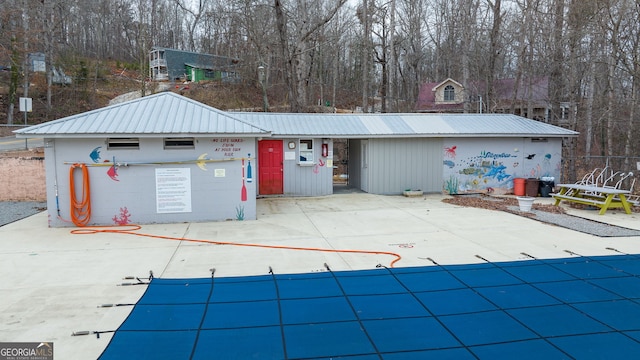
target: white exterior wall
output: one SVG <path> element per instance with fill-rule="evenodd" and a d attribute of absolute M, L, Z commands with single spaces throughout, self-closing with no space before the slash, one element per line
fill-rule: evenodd
<path fill-rule="evenodd" d="M 326 139 L 328 150 L 327 156 L 322 156 L 322 139 L 313 139 L 313 164 L 300 165 L 298 160 L 300 155 L 299 139 L 285 139 L 283 142 L 284 147 L 283 186 L 284 195 L 291 196 L 318 196 L 329 195 L 333 193 L 333 144 L 330 139 Z M 296 149 L 289 149 L 287 145 L 289 141 L 296 141 Z"/>
<path fill-rule="evenodd" d="M 560 180 L 562 144 L 560 138 L 550 138 L 543 142 L 535 142 L 530 138 L 449 138 L 444 140 L 442 151 L 443 161 L 443 191 L 448 194 L 482 192 L 494 192 L 500 194 L 513 193 L 513 178 L 529 178 L 554 177 L 557 184 Z"/>
<path fill-rule="evenodd" d="M 165 150 L 162 138 L 152 139 L 140 138 L 139 150 L 107 149 L 106 139 L 45 139 L 45 159 L 47 171 L 47 198 L 50 227 L 76 226 L 71 221 L 70 169 L 73 163 L 82 163 L 87 165 L 89 176 L 91 211 L 90 225 L 114 225 L 128 217 L 128 222 L 134 224 L 166 223 L 256 219 L 256 187 L 257 161 L 255 161 L 256 147 L 254 138 L 238 138 L 232 139 L 212 137 L 196 139 L 195 149 L 183 149 Z M 157 196 L 157 190 L 167 193 L 166 176 L 156 173 L 168 170 L 188 175 L 175 183 L 168 181 L 172 186 L 177 185 L 177 193 L 191 195 L 183 197 L 188 204 L 179 204 L 167 212 L 169 201 Z M 75 169 L 74 175 L 77 198 L 82 199 L 83 182 L 80 169 Z M 209 160 L 237 159 L 227 161 L 194 163 L 201 156 Z M 243 183 L 247 194 L 246 201 L 241 198 Z M 128 163 L 125 166 L 111 167 L 115 158 L 116 163 Z M 249 160 L 252 168 L 252 179 L 248 177 Z M 245 158 L 244 178 L 241 158 Z"/>
<path fill-rule="evenodd" d="M 441 192 L 442 175 L 441 156 L 442 140 L 435 138 L 388 138 L 383 139 L 370 139 L 359 142 L 369 144 L 364 147 L 360 146 L 359 162 L 361 166 L 360 173 L 360 188 L 364 191 L 375 194 L 400 194 L 407 189 L 416 190 L 421 190 L 425 192 Z"/>

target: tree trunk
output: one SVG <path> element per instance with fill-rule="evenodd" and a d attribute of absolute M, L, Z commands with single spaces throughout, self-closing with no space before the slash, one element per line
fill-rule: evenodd
<path fill-rule="evenodd" d="M 464 87 L 463 95 L 464 97 L 463 103 L 464 113 L 468 113 L 471 112 L 471 107 L 470 78 L 470 74 L 471 58 L 470 54 L 472 50 L 472 35 L 475 30 L 476 20 L 475 22 L 476 8 L 473 3 L 473 0 L 463 0 L 462 8 L 463 14 L 461 21 L 463 27 L 462 32 L 461 56 L 462 68 L 462 83 Z"/>
<path fill-rule="evenodd" d="M 592 60 L 589 69 L 589 74 L 587 86 L 587 98 L 585 118 L 585 155 L 588 164 L 590 159 L 591 153 L 591 141 L 593 137 L 593 114 L 595 85 L 596 67 L 596 50 L 594 50 L 592 56 Z M 597 45 L 591 45 L 595 48 Z"/>
<path fill-rule="evenodd" d="M 285 16 L 282 8 L 282 4 L 280 0 L 274 0 L 274 5 L 276 16 L 276 25 L 280 39 L 280 45 L 282 60 L 285 66 L 284 72 L 285 82 L 287 87 L 290 106 L 290 112 L 300 112 L 300 107 L 297 101 L 298 97 L 292 80 L 292 75 L 291 71 L 293 67 L 291 63 L 291 57 L 289 51 L 289 47 L 287 27 Z"/>
<path fill-rule="evenodd" d="M 10 77 L 9 92 L 8 96 L 9 104 L 7 114 L 7 124 L 13 125 L 14 121 L 14 117 L 15 105 L 17 98 L 17 93 L 19 78 L 19 52 L 17 46 L 17 40 L 14 34 L 11 39 L 11 56 Z"/>
<path fill-rule="evenodd" d="M 398 107 L 395 101 L 397 92 L 395 84 L 396 78 L 396 47 L 395 41 L 396 33 L 396 0 L 391 0 L 390 7 L 390 42 L 389 46 L 390 50 L 389 67 L 388 85 L 387 94 L 387 98 L 391 100 L 391 104 L 393 104 L 391 111 L 397 111 Z"/>
<path fill-rule="evenodd" d="M 23 75 L 23 97 L 27 98 L 29 95 L 29 72 L 30 68 L 29 59 L 29 15 L 27 11 L 28 9 L 28 0 L 24 0 L 23 7 L 22 12 L 23 10 L 22 18 L 23 16 L 23 42 L 24 50 Z"/>
<path fill-rule="evenodd" d="M 54 0 L 45 0 L 43 8 L 43 15 L 45 34 L 43 35 L 45 44 L 45 53 L 47 85 L 46 102 L 46 111 L 49 117 L 52 109 L 52 100 L 53 70 L 52 66 L 53 62 L 53 52 L 54 32 L 53 28 L 54 20 L 53 10 L 52 8 Z"/>
<path fill-rule="evenodd" d="M 370 43 L 370 30 L 369 25 L 370 21 L 368 0 L 363 0 L 363 37 L 362 60 L 362 111 L 366 113 L 368 110 L 368 101 L 369 79 L 369 71 Z"/>
<path fill-rule="evenodd" d="M 606 117 L 606 156 L 613 156 L 613 150 L 614 146 L 613 141 L 614 129 L 615 97 L 614 90 L 616 86 L 614 78 L 616 63 L 614 56 L 613 51 L 609 54 L 608 63 L 608 67 L 609 71 L 608 76 L 608 96 L 607 98 L 608 102 L 607 107 L 608 109 Z"/>
<path fill-rule="evenodd" d="M 490 49 L 487 82 L 487 93 L 485 101 L 487 105 L 487 111 L 491 111 L 491 107 L 489 106 L 493 100 L 494 92 L 494 82 L 497 78 L 496 69 L 496 64 L 499 53 L 500 46 L 499 41 L 502 18 L 501 9 L 501 0 L 495 0 L 494 2 L 488 1 L 493 14 L 493 22 L 490 34 Z M 481 108 L 482 111 L 482 104 L 480 104 Z"/>
<path fill-rule="evenodd" d="M 560 110 L 560 104 L 563 92 L 562 89 L 562 80 L 563 82 L 562 70 L 564 59 L 563 53 L 564 49 L 563 36 L 563 31 L 565 26 L 564 9 L 565 7 L 564 0 L 555 0 L 555 5 L 554 14 L 555 18 L 552 37 L 553 37 L 553 42 L 552 59 L 549 83 L 549 93 L 551 106 L 551 109 L 548 120 L 551 124 L 558 125 L 559 114 Z"/>
<path fill-rule="evenodd" d="M 624 151 L 625 159 L 624 164 L 626 169 L 631 168 L 630 159 L 633 150 L 632 148 L 634 144 L 633 138 L 634 130 L 636 108 L 638 103 L 637 88 L 638 81 L 637 76 L 634 76 L 632 83 L 632 87 L 630 109 L 628 119 L 628 125 L 626 133 L 625 142 L 625 146 Z"/>

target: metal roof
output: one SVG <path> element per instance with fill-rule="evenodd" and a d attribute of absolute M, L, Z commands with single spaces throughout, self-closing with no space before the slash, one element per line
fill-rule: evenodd
<path fill-rule="evenodd" d="M 130 137 L 188 136 L 209 136 L 213 134 L 218 134 L 244 136 L 269 136 L 270 132 L 241 120 L 227 113 L 177 94 L 170 92 L 163 92 L 60 119 L 14 131 L 18 137 L 56 137 L 60 138 L 73 137 L 103 137 L 107 136 Z"/>
<path fill-rule="evenodd" d="M 419 113 L 397 114 L 320 114 L 251 113 L 230 112 L 232 116 L 248 122 L 258 127 L 270 130 L 274 136 L 289 137 L 307 136 L 326 137 L 370 138 L 375 137 L 575 137 L 578 133 L 564 128 L 510 114 L 429 114 Z"/>
<path fill-rule="evenodd" d="M 576 137 L 577 132 L 511 114 L 431 114 L 419 113 L 397 114 L 329 114 L 225 112 L 171 92 L 164 92 L 76 115 L 14 131 L 18 137 L 86 138 L 111 136 L 126 137 L 209 136 L 213 134 L 250 137 L 328 137 L 359 138 L 392 137 Z"/>

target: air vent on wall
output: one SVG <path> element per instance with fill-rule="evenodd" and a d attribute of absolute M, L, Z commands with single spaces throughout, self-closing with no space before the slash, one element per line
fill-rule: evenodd
<path fill-rule="evenodd" d="M 139 138 L 109 138 L 107 141 L 108 149 L 112 150 L 115 149 L 139 149 Z"/>
<path fill-rule="evenodd" d="M 194 138 L 190 137 L 181 137 L 177 138 L 164 138 L 164 149 L 195 149 L 195 142 Z"/>
<path fill-rule="evenodd" d="M 548 142 L 548 139 L 546 138 L 531 138 L 531 142 Z"/>

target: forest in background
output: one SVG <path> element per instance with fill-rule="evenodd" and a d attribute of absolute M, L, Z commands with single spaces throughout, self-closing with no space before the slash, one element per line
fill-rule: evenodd
<path fill-rule="evenodd" d="M 627 166 L 640 152 L 638 121 L 638 81 L 640 77 L 640 0 L 221 0 L 4 0 L 0 12 L 0 91 L 2 110 L 7 124 L 21 122 L 17 98 L 33 96 L 38 119 L 45 121 L 104 106 L 108 100 L 127 91 L 153 92 L 148 80 L 148 52 L 155 46 L 220 55 L 239 59 L 238 72 L 243 82 L 233 85 L 190 86 L 191 96 L 218 108 L 261 107 L 261 83 L 271 104 L 293 112 L 311 111 L 314 105 L 329 103 L 338 108 L 372 111 L 393 112 L 412 112 L 421 84 L 452 78 L 464 85 L 480 81 L 484 82 L 482 112 L 491 113 L 495 107 L 493 80 L 514 79 L 518 85 L 539 77 L 549 77 L 550 123 L 560 126 L 561 103 L 569 105 L 568 121 L 561 125 L 581 132 L 580 139 L 567 142 L 568 159 L 595 156 L 623 157 Z M 27 54 L 38 52 L 46 54 L 46 73 L 29 73 Z M 53 84 L 53 69 L 61 69 L 74 80 L 66 86 Z M 477 99 L 467 96 L 465 111 L 478 111 Z M 265 68 L 263 83 L 259 82 L 258 67 Z M 223 98 L 226 104 L 211 104 Z"/>

